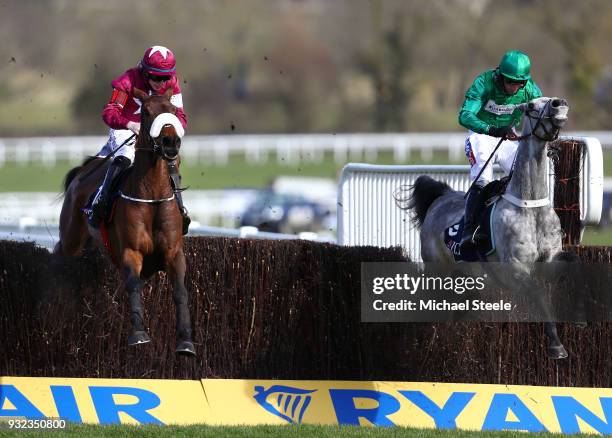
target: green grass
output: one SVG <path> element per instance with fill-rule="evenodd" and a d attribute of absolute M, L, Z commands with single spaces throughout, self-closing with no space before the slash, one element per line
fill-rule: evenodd
<path fill-rule="evenodd" d="M 303 176 L 326 177 L 337 179 L 344 164 L 335 163 L 331 155 L 326 155 L 323 161 L 319 163 L 303 162 L 299 165 L 289 166 L 277 162 L 276 155 L 271 155 L 266 162 L 255 164 L 248 163 L 243 156 L 233 156 L 227 166 L 216 166 L 211 164 L 182 162 L 181 169 L 184 184 L 195 190 L 230 188 L 237 187 L 265 187 L 275 176 Z M 59 162 L 53 167 L 46 167 L 40 164 L 31 164 L 22 166 L 11 163 L 0 168 L 0 192 L 55 191 L 61 191 L 63 179 L 67 171 L 75 165 L 67 162 Z M 392 153 L 378 154 L 377 164 L 394 164 Z M 444 164 L 449 161 L 446 153 L 434 154 L 433 160 L 425 164 Z M 423 164 L 419 153 L 413 153 L 410 160 L 406 164 Z M 350 160 L 364 162 L 364 158 L 360 160 Z"/>
<path fill-rule="evenodd" d="M 51 435 L 55 437 L 70 436 L 88 437 L 107 436 L 140 436 L 144 437 L 155 436 L 208 437 L 216 437 L 220 436 L 229 437 L 302 437 L 333 438 L 356 437 L 399 437 L 422 438 L 428 437 L 447 438 L 461 438 L 476 437 L 480 438 L 541 437 L 559 437 L 568 435 L 545 433 L 531 434 L 527 435 L 523 432 L 479 432 L 452 430 L 417 429 L 398 427 L 389 428 L 373 427 L 338 426 L 314 426 L 310 425 L 292 426 L 223 426 L 139 426 L 117 425 L 108 426 L 86 425 L 73 425 L 62 431 L 54 431 Z M 0 430 L 0 436 L 18 436 L 23 431 L 12 431 Z M 49 431 L 33 431 L 27 436 L 49 436 Z M 592 435 L 581 434 L 572 436 L 579 437 L 596 436 Z"/>
<path fill-rule="evenodd" d="M 581 244 L 585 245 L 594 246 L 612 246 L 612 229 L 603 229 L 588 227 L 585 230 Z"/>

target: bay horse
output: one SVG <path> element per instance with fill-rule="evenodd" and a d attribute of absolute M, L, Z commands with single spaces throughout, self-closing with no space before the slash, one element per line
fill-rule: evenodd
<path fill-rule="evenodd" d="M 569 108 L 565 99 L 542 97 L 520 105 L 519 109 L 523 111 L 522 130 L 512 175 L 504 194 L 498 200 L 491 219 L 492 231 L 496 244 L 496 251 L 486 260 L 492 262 L 506 262 L 508 267 L 505 284 L 532 285 L 531 276 L 536 262 L 576 261 L 562 251 L 562 233 L 560 221 L 549 200 L 547 143 L 558 137 L 561 128 L 565 125 Z M 407 208 L 413 210 L 415 221 L 420 230 L 421 255 L 424 262 L 454 263 L 453 257 L 444 242 L 444 231 L 461 220 L 464 210 L 464 193 L 450 189 L 448 185 L 423 175 L 415 181 Z M 559 359 L 567 357 L 567 353 L 557 334 L 556 326 L 550 319 L 545 324 L 545 331 L 549 342 L 547 351 L 550 358 Z M 540 304 L 543 311 L 547 312 L 540 293 L 533 287 L 534 300 Z"/>
<path fill-rule="evenodd" d="M 171 89 L 163 95 L 149 95 L 135 88 L 134 94 L 141 102 L 141 129 L 135 145 L 134 164 L 125 178 L 115 205 L 111 222 L 102 224 L 99 229 L 90 225 L 83 210 L 92 194 L 100 185 L 108 166 L 100 165 L 101 158 L 88 158 L 83 164 L 69 171 L 64 182 L 64 200 L 61 211 L 59 241 L 54 249 L 54 253 L 63 256 L 78 256 L 89 241 L 93 241 L 113 262 L 122 273 L 131 311 L 132 332 L 128 338 L 129 346 L 151 342 L 145 330 L 141 294 L 145 279 L 159 271 L 166 271 L 173 288 L 173 298 L 176 307 L 177 341 L 176 353 L 191 356 L 195 356 L 188 302 L 188 292 L 184 284 L 186 263 L 183 247 L 182 218 L 177 203 L 173 201 L 175 192 L 170 179 L 168 166 L 171 161 L 177 160 L 184 131 L 176 115 L 176 108 L 170 103 Z"/>

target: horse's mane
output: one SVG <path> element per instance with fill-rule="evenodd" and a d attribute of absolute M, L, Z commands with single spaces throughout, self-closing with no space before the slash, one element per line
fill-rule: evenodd
<path fill-rule="evenodd" d="M 97 158 L 96 156 L 89 156 L 84 160 L 82 164 L 71 169 L 66 175 L 63 182 L 64 192 L 64 194 L 72 181 L 82 168 L 88 164 L 90 162 Z"/>

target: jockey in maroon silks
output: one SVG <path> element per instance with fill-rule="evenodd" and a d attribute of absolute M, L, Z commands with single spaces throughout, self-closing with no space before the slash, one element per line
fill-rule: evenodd
<path fill-rule="evenodd" d="M 135 138 L 127 140 L 135 134 L 138 135 L 140 130 L 141 101 L 134 97 L 133 90 L 137 88 L 146 92 L 159 95 L 163 94 L 169 89 L 174 90 L 170 101 L 177 109 L 176 115 L 185 129 L 187 125 L 187 118 L 183 109 L 182 95 L 178 78 L 176 74 L 176 61 L 173 53 L 168 48 L 161 46 L 152 46 L 146 50 L 142 59 L 135 68 L 131 68 L 112 81 L 113 92 L 109 101 L 103 109 L 102 116 L 104 121 L 110 128 L 108 141 L 96 156 L 104 157 L 111 153 L 117 146 L 123 145 L 116 153 L 108 169 L 102 186 L 95 198 L 92 205 L 92 214 L 90 222 L 97 227 L 108 211 L 109 193 L 115 179 L 122 171 L 130 166 L 134 160 L 135 150 Z M 170 162 L 170 174 L 176 189 L 180 183 L 180 177 L 176 163 Z M 188 225 L 190 221 L 187 211 L 182 202 L 182 196 L 176 196 L 184 224 Z"/>

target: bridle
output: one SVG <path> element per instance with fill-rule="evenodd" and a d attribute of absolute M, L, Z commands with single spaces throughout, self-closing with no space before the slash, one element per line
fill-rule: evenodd
<path fill-rule="evenodd" d="M 176 154 L 170 155 L 167 150 L 167 147 L 162 144 L 158 143 L 158 141 L 162 136 L 156 138 L 152 137 L 147 131 L 146 137 L 148 141 L 153 147 L 136 147 L 135 150 L 138 150 L 152 152 L 167 161 L 173 161 L 179 156 L 178 149 Z M 166 124 L 162 127 L 173 126 L 170 124 Z M 181 142 L 180 138 L 176 141 Z"/>
<path fill-rule="evenodd" d="M 546 110 L 551 106 L 552 99 L 549 99 L 545 106 L 535 115 L 533 113 L 537 111 L 530 104 L 524 112 L 529 119 L 532 127 L 531 132 L 525 135 L 511 139 L 514 141 L 519 141 L 534 136 L 542 141 L 552 141 L 557 140 L 562 127 L 554 123 L 554 118 L 549 115 L 545 116 L 547 112 Z M 502 143 L 507 138 L 503 136 L 498 143 L 482 168 L 477 177 L 473 180 L 464 197 L 466 197 L 478 180 L 486 167 L 489 163 Z M 553 128 L 550 132 L 542 122 L 550 118 Z M 536 131 L 540 125 L 548 138 L 539 136 Z M 514 167 L 514 163 L 513 161 L 511 168 L 508 181 L 511 179 Z M 531 122 L 533 119 L 537 120 L 534 127 Z M 514 159 L 516 161 L 516 154 Z"/>
<path fill-rule="evenodd" d="M 535 108 L 529 108 L 525 111 L 525 115 L 529 118 L 530 121 L 536 120 L 535 126 L 531 122 L 532 129 L 530 133 L 515 139 L 518 141 L 533 136 L 542 141 L 552 141 L 557 140 L 562 126 L 556 124 L 553 117 L 550 115 L 544 116 L 551 105 L 552 100 L 551 98 L 541 110 L 536 112 Z M 539 136 L 536 131 L 541 126 L 545 133 L 545 137 Z M 542 121 L 548 119 L 549 119 L 552 126 L 550 131 Z M 538 113 L 535 116 L 534 113 Z"/>
<path fill-rule="evenodd" d="M 554 122 L 554 118 L 550 115 L 544 116 L 544 114 L 551 114 L 548 110 L 551 105 L 552 99 L 550 99 L 543 108 L 534 115 L 535 110 L 530 103 L 525 113 L 529 120 L 532 127 L 531 133 L 516 139 L 518 141 L 533 135 L 540 140 L 546 142 L 557 140 L 562 127 Z M 548 197 L 534 200 L 518 198 L 508 193 L 504 193 L 500 196 L 515 206 L 522 208 L 532 208 L 543 207 L 549 205 L 550 201 Z M 513 175 L 517 154 L 514 158 L 508 180 L 509 183 Z M 553 128 L 550 131 L 541 121 L 549 119 Z M 540 125 L 544 131 L 545 137 L 539 136 L 536 131 Z M 532 121 L 537 120 L 534 127 Z"/>
<path fill-rule="evenodd" d="M 178 157 L 179 153 L 177 147 L 177 153 L 170 155 L 167 150 L 167 147 L 157 141 L 161 136 L 157 137 L 157 139 L 151 136 L 147 129 L 145 138 L 153 147 L 135 147 L 136 151 L 152 152 L 166 161 L 168 166 L 177 166 L 174 162 Z M 186 189 L 180 189 L 173 179 L 171 174 L 171 187 L 173 191 L 172 196 L 159 199 L 145 199 L 129 196 L 120 191 L 120 197 L 129 201 L 142 203 L 155 204 L 171 201 L 177 196 L 177 192 L 179 193 Z M 173 126 L 170 124 L 164 124 L 162 129 L 167 126 Z M 180 137 L 176 141 L 181 142 Z"/>

